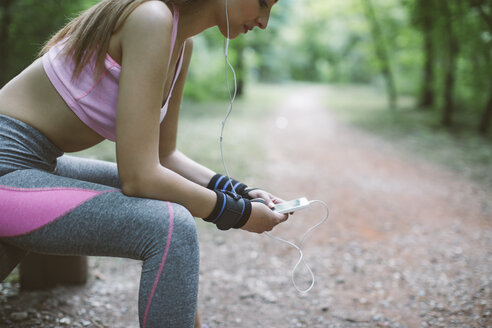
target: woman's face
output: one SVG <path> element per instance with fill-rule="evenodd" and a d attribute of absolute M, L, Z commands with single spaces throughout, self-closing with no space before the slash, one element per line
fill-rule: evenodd
<path fill-rule="evenodd" d="M 272 7 L 278 0 L 227 0 L 228 4 L 229 24 L 229 38 L 232 39 L 236 38 L 240 33 L 246 33 L 256 27 L 263 29 L 267 27 Z M 218 12 L 224 12 L 223 18 L 220 19 L 219 29 L 220 29 L 223 35 L 227 37 L 227 24 L 225 14 L 225 0 L 224 1 L 224 10 Z"/>

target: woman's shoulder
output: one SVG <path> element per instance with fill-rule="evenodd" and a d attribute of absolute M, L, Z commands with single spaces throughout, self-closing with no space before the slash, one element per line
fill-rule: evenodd
<path fill-rule="evenodd" d="M 163 1 L 146 1 L 138 6 L 126 19 L 122 27 L 123 34 L 137 34 L 144 33 L 147 35 L 150 33 L 155 33 L 158 35 L 171 34 L 173 23 L 173 14 L 169 7 Z"/>
<path fill-rule="evenodd" d="M 193 37 L 190 37 L 185 40 L 185 44 L 186 48 L 188 48 L 192 49 L 193 47 Z"/>

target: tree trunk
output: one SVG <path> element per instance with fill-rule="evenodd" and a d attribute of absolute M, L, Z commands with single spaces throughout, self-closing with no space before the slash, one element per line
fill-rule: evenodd
<path fill-rule="evenodd" d="M 245 80 L 245 74 L 246 76 L 244 61 L 244 53 L 245 47 L 244 40 L 238 40 L 237 47 L 236 46 L 237 56 L 237 65 L 236 63 L 237 71 L 237 96 L 240 97 L 244 94 Z"/>
<path fill-rule="evenodd" d="M 486 135 L 489 131 L 492 119 L 492 88 L 491 86 L 489 97 L 489 99 L 481 116 L 478 129 L 478 132 L 483 135 Z M 477 9 L 482 19 L 488 26 L 489 33 L 492 33 L 492 11 L 484 9 L 485 1 L 476 0 L 472 0 L 472 3 L 475 9 Z M 488 57 L 487 61 L 490 62 L 492 58 L 490 50 L 486 53 Z M 488 8 L 491 8 L 490 3 Z"/>
<path fill-rule="evenodd" d="M 396 109 L 397 105 L 397 94 L 394 76 L 392 71 L 388 52 L 385 40 L 383 34 L 382 30 L 376 16 L 371 0 L 362 0 L 365 10 L 367 18 L 371 26 L 371 31 L 374 41 L 375 51 L 378 58 L 381 64 L 381 73 L 382 73 L 386 83 L 388 96 L 389 105 L 391 109 Z"/>
<path fill-rule="evenodd" d="M 480 134 L 485 135 L 489 132 L 490 127 L 492 119 L 492 88 L 491 90 L 488 102 L 482 115 L 479 127 L 479 130 Z"/>
<path fill-rule="evenodd" d="M 453 64 L 454 60 L 450 59 L 451 61 L 446 69 L 446 73 L 444 87 L 444 101 L 442 113 L 442 123 L 445 127 L 449 127 L 453 125 L 454 103 L 454 97 L 453 97 L 455 81 L 455 74 Z"/>
<path fill-rule="evenodd" d="M 7 81 L 8 56 L 9 46 L 9 28 L 11 21 L 11 17 L 10 8 L 14 0 L 0 0 L 1 21 L 0 30 L 0 87 L 2 87 Z"/>
<path fill-rule="evenodd" d="M 459 51 L 459 44 L 453 28 L 451 4 L 446 1 L 441 1 L 445 29 L 447 35 L 446 39 L 447 57 L 446 63 L 444 69 L 444 90 L 443 88 L 444 102 L 442 112 L 442 124 L 446 127 L 450 127 L 453 123 L 453 115 L 455 110 L 454 105 L 454 90 L 456 78 L 456 63 Z"/>
<path fill-rule="evenodd" d="M 422 87 L 419 99 L 418 106 L 422 108 L 430 108 L 434 106 L 435 98 L 435 94 L 433 86 L 435 76 L 434 65 L 434 54 L 433 32 L 434 26 L 432 12 L 432 0 L 419 0 L 418 4 L 421 15 L 421 20 L 420 24 L 424 40 L 423 47 L 424 61 L 425 61 L 423 69 L 424 69 L 422 79 Z"/>

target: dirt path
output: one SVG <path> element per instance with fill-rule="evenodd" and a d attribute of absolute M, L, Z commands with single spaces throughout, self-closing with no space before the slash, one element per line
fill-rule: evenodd
<path fill-rule="evenodd" d="M 224 233 L 199 223 L 201 246 L 201 279 L 199 303 L 202 317 L 212 328 L 227 327 L 235 328 L 268 327 L 290 328 L 361 327 L 492 327 L 492 210 L 491 197 L 473 183 L 441 167 L 436 166 L 398 149 L 390 143 L 337 122 L 319 100 L 322 89 L 300 87 L 281 103 L 267 123 L 269 150 L 269 160 L 265 165 L 268 185 L 258 177 L 251 177 L 254 181 L 286 198 L 302 196 L 326 201 L 330 206 L 330 220 L 313 233 L 303 249 L 316 277 L 315 289 L 303 296 L 296 292 L 290 279 L 290 271 L 299 257 L 294 249 L 264 236 L 235 231 Z M 137 327 L 135 304 L 139 263 L 134 261 L 91 258 L 91 282 L 85 288 L 59 288 L 45 293 L 17 293 L 15 286 L 3 285 L 0 289 L 0 327 Z M 297 213 L 285 224 L 275 230 L 275 234 L 294 240 L 323 216 L 323 209 L 316 204 L 311 209 Z M 302 288 L 309 286 L 309 274 L 302 268 L 295 279 Z M 8 325 L 4 318 L 11 319 L 12 312 L 26 313 L 28 318 Z"/>
<path fill-rule="evenodd" d="M 305 247 L 305 253 L 316 276 L 315 288 L 307 295 L 297 295 L 290 280 L 289 271 L 298 259 L 296 251 L 264 236 L 250 236 L 239 233 L 219 235 L 219 246 L 204 241 L 202 303 L 204 315 L 216 327 L 492 327 L 492 199 L 476 185 L 442 168 L 399 150 L 388 142 L 346 126 L 335 120 L 319 101 L 322 89 L 300 88 L 278 106 L 275 116 L 270 119 L 269 188 L 280 192 L 286 199 L 302 196 L 326 201 L 330 206 L 331 213 L 329 221 L 312 235 Z M 323 210 L 313 206 L 312 210 L 299 212 L 274 233 L 294 240 L 323 216 Z M 298 281 L 308 287 L 309 275 L 301 270 Z M 206 254 L 217 254 L 212 261 Z"/>

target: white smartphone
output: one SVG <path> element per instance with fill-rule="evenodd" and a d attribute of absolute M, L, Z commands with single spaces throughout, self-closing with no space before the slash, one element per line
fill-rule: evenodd
<path fill-rule="evenodd" d="M 305 197 L 301 197 L 303 198 L 300 198 L 284 202 L 284 203 L 277 204 L 273 209 L 275 212 L 282 213 L 290 213 L 309 207 L 309 202 Z"/>

